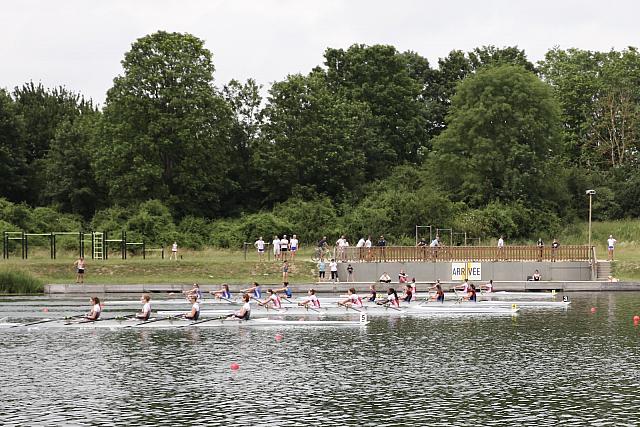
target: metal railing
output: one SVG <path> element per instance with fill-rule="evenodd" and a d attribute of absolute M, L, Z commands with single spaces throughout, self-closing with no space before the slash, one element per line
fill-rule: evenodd
<path fill-rule="evenodd" d="M 460 246 L 420 247 L 394 246 L 364 248 L 350 247 L 336 249 L 335 258 L 340 261 L 357 262 L 437 262 L 442 261 L 446 262 L 455 261 L 546 261 L 550 262 L 563 261 L 592 261 L 592 254 L 587 245 L 566 245 L 555 249 L 548 247 L 541 248 L 534 246 L 505 246 L 501 248 L 485 246 Z"/>

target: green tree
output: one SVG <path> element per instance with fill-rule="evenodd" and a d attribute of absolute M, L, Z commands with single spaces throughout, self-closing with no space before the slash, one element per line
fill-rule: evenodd
<path fill-rule="evenodd" d="M 66 121 L 59 125 L 49 151 L 43 163 L 46 180 L 42 199 L 45 203 L 58 205 L 62 211 L 80 214 L 86 219 L 90 219 L 95 213 L 97 208 L 105 204 L 105 196 L 103 188 L 97 184 L 95 172 L 92 166 L 96 136 L 96 132 L 99 126 L 100 116 L 98 112 L 92 112 L 72 122 Z"/>
<path fill-rule="evenodd" d="M 12 201 L 19 201 L 24 200 L 24 194 L 26 193 L 27 185 L 26 173 L 27 173 L 26 151 L 20 136 L 21 134 L 22 123 L 17 114 L 14 102 L 5 90 L 0 89 L 0 181 L 3 183 L 0 191 L 0 197 L 5 197 Z"/>
<path fill-rule="evenodd" d="M 230 135 L 232 124 L 232 110 L 214 88 L 212 55 L 204 46 L 203 41 L 189 34 L 158 32 L 136 40 L 122 62 L 124 74 L 115 78 L 113 87 L 108 91 L 104 115 L 102 140 L 97 151 L 96 164 L 98 181 L 107 187 L 112 200 L 118 203 L 128 204 L 155 198 L 162 199 L 179 217 L 188 213 L 209 217 L 220 213 L 222 199 L 234 188 L 227 176 L 230 166 Z"/>
<path fill-rule="evenodd" d="M 464 201 L 473 207 L 482 206 L 493 200 L 505 202 L 518 200 L 535 205 L 542 203 L 548 198 L 552 187 L 561 187 L 561 183 L 553 181 L 549 163 L 558 148 L 560 123 L 559 108 L 549 87 L 531 73 L 518 66 L 503 66 L 483 68 L 460 84 L 453 100 L 451 110 L 447 118 L 448 128 L 434 140 L 434 154 L 431 160 L 431 169 L 454 200 Z"/>
<path fill-rule="evenodd" d="M 411 52 L 400 53 L 393 46 L 377 45 L 372 46 L 354 45 L 347 50 L 330 48 L 325 51 L 325 62 L 327 79 L 332 90 L 350 100 L 366 104 L 374 117 L 369 126 L 372 132 L 369 146 L 366 153 L 368 175 L 373 178 L 385 176 L 391 167 L 404 162 L 418 163 L 419 157 L 419 150 L 428 143 L 427 126 L 427 112 L 422 99 L 423 79 L 428 69 L 428 62 Z"/>
<path fill-rule="evenodd" d="M 254 154 L 256 167 L 265 185 L 264 192 L 267 202 L 281 202 L 296 194 L 302 194 L 306 200 L 318 193 L 341 199 L 365 181 L 365 150 L 370 133 L 367 125 L 371 117 L 367 106 L 334 94 L 327 86 L 323 74 L 319 71 L 314 71 L 307 76 L 292 75 L 282 82 L 275 83 L 269 91 L 269 101 L 264 111 L 265 118 L 260 145 Z"/>

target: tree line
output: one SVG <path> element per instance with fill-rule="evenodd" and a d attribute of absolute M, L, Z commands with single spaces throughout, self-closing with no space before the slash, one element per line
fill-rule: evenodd
<path fill-rule="evenodd" d="M 640 216 L 640 56 L 636 48 L 605 52 L 553 48 L 535 65 L 518 47 L 483 46 L 468 52 L 454 50 L 434 64 L 413 51 L 401 52 L 389 45 L 354 45 L 346 49 L 327 48 L 323 62 L 305 74 L 293 74 L 271 85 L 264 100 L 262 86 L 252 79 L 216 86 L 213 56 L 201 39 L 189 34 L 159 32 L 137 39 L 122 59 L 123 73 L 115 77 L 103 107 L 63 87 L 49 88 L 30 82 L 10 90 L 0 90 L 0 174 L 2 179 L 0 217 L 4 229 L 44 225 L 15 215 L 16 210 L 33 214 L 36 208 L 80 226 L 116 230 L 124 227 L 158 243 L 180 237 L 205 244 L 228 246 L 257 237 L 294 231 L 310 242 L 325 234 L 350 234 L 352 239 L 379 232 L 399 241 L 413 235 L 415 224 L 452 228 L 479 238 L 503 234 L 517 239 L 556 233 L 567 223 L 586 217 L 585 189 L 595 189 L 594 219 L 611 219 Z"/>

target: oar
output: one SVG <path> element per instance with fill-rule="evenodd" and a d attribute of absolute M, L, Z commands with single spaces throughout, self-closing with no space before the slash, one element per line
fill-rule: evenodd
<path fill-rule="evenodd" d="M 234 315 L 232 314 L 234 313 L 223 316 L 207 319 L 201 320 L 178 326 L 177 328 L 182 328 L 191 326 L 202 323 L 209 322 L 209 321 L 222 320 L 227 318 Z"/>
<path fill-rule="evenodd" d="M 463 300 L 463 297 L 459 296 L 459 295 L 455 287 L 454 286 L 453 290 L 457 298 L 456 304 L 461 304 Z"/>
<path fill-rule="evenodd" d="M 309 307 L 307 304 L 299 303 L 298 302 L 298 306 L 302 306 L 306 308 L 305 309 L 314 311 L 315 312 L 320 313 L 320 310 L 319 310 L 314 307 Z"/>
<path fill-rule="evenodd" d="M 355 308 L 351 305 L 347 305 L 343 303 L 339 302 L 338 301 L 338 305 L 340 305 L 344 306 L 347 310 L 350 309 L 354 310 L 354 311 L 362 313 L 363 311 L 359 309 Z"/>
<path fill-rule="evenodd" d="M 51 322 L 58 321 L 66 320 L 70 320 L 82 317 L 85 315 L 83 314 L 79 314 L 81 315 L 68 316 L 61 318 L 51 319 L 47 319 L 28 323 L 24 324 L 20 324 L 12 326 L 10 327 L 13 328 L 23 326 L 29 326 Z"/>
<path fill-rule="evenodd" d="M 179 318 L 183 318 L 186 314 L 180 314 L 178 315 L 170 316 L 161 318 L 157 318 L 149 320 L 132 325 L 124 326 L 127 328 L 132 327 L 136 327 L 138 326 L 156 322 L 158 321 L 175 319 Z"/>
<path fill-rule="evenodd" d="M 387 302 L 383 302 L 381 303 L 375 303 L 378 305 L 385 306 L 386 309 L 393 309 L 399 311 L 403 311 L 398 308 L 392 306 Z"/>

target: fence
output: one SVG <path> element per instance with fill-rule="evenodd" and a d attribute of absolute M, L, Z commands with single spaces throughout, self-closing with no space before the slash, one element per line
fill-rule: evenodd
<path fill-rule="evenodd" d="M 541 248 L 534 246 L 506 246 L 502 248 L 483 246 L 455 246 L 427 247 L 416 247 L 394 246 L 363 248 L 351 247 L 336 250 L 336 259 L 341 261 L 358 262 L 416 262 L 491 261 L 591 261 L 592 253 L 587 245 L 567 245 L 554 249 L 549 247 Z"/>

